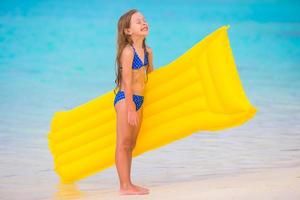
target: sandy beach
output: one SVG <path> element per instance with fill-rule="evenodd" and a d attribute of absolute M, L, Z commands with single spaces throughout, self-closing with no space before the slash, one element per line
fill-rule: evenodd
<path fill-rule="evenodd" d="M 300 199 L 300 166 L 295 167 L 264 169 L 258 172 L 254 172 L 207 179 L 206 180 L 186 182 L 176 183 L 166 185 L 152 186 L 147 186 L 150 190 L 150 194 L 146 195 L 126 195 L 120 196 L 117 191 L 117 188 L 115 189 L 91 192 L 77 191 L 60 192 L 61 196 L 57 194 L 53 199 L 65 199 L 64 197 L 80 199 L 93 200 L 99 199 L 103 200 L 118 199 L 143 199 L 156 200 L 160 199 L 185 200 L 213 199 L 214 200 L 240 199 L 245 200 L 296 200 Z M 146 184 L 140 183 L 141 185 L 146 186 Z"/>

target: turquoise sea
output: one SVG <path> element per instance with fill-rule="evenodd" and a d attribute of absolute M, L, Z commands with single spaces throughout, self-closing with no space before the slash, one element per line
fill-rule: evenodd
<path fill-rule="evenodd" d="M 51 118 L 56 111 L 74 108 L 114 88 L 115 71 L 114 64 L 117 21 L 121 15 L 129 9 L 136 8 L 145 16 L 150 28 L 147 43 L 154 51 L 154 69 L 166 65 L 216 29 L 224 25 L 230 25 L 228 32 L 232 49 L 243 86 L 250 101 L 259 111 L 254 118 L 241 126 L 216 132 L 202 132 L 147 153 L 133 159 L 132 172 L 133 182 L 148 186 L 195 180 L 278 167 L 300 165 L 300 1 L 260 1 L 256 0 L 242 1 L 232 0 L 168 1 L 98 1 L 68 0 L 62 1 L 54 0 L 44 1 L 30 0 L 26 1 L 0 0 L 0 199 L 54 199 L 71 197 L 73 193 L 67 193 L 58 182 L 58 177 L 53 168 L 53 159 L 48 148 L 47 133 L 50 129 Z M 118 178 L 115 166 L 77 183 L 77 192 L 86 192 L 110 188 L 118 188 Z"/>

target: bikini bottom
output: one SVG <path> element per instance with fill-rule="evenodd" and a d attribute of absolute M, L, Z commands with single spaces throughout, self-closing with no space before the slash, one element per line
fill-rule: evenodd
<path fill-rule="evenodd" d="M 141 107 L 143 103 L 144 99 L 144 96 L 133 94 L 133 100 L 136 106 L 136 111 L 138 111 Z M 125 95 L 124 91 L 120 90 L 115 96 L 114 101 L 114 107 L 115 105 L 118 101 L 119 101 L 123 99 L 125 99 Z"/>

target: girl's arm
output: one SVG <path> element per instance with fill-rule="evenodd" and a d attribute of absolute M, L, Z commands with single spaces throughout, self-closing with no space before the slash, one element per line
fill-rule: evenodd
<path fill-rule="evenodd" d="M 132 81 L 132 67 L 133 57 L 134 55 L 131 49 L 126 46 L 123 50 L 121 57 L 122 75 L 124 85 L 125 99 L 127 105 L 128 111 L 135 111 L 135 105 L 132 98 L 132 87 L 131 83 Z M 130 97 L 131 97 L 131 98 L 127 98 Z"/>
<path fill-rule="evenodd" d="M 149 47 L 147 47 L 147 50 L 149 54 L 148 60 L 149 62 L 149 66 L 147 72 L 148 73 L 152 72 L 154 70 L 153 63 L 153 52 L 151 48 Z"/>

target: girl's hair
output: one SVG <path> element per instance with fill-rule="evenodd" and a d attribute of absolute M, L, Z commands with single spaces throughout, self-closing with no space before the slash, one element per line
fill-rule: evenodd
<path fill-rule="evenodd" d="M 131 18 L 134 13 L 138 12 L 138 10 L 136 9 L 132 9 L 128 11 L 119 18 L 117 30 L 117 35 L 116 58 L 115 62 L 116 70 L 116 78 L 115 80 L 116 86 L 114 90 L 115 95 L 116 93 L 115 89 L 121 90 L 122 72 L 121 74 L 122 67 L 120 61 L 121 54 L 123 50 L 127 44 L 133 44 L 133 42 L 130 36 L 131 35 L 126 34 L 124 30 L 124 29 L 129 28 L 130 28 Z M 144 50 L 148 53 L 146 47 L 146 38 L 144 38 L 142 47 L 143 45 Z M 147 82 L 148 80 L 148 69 L 149 65 L 147 65 L 147 71 L 146 69 L 147 78 Z"/>

